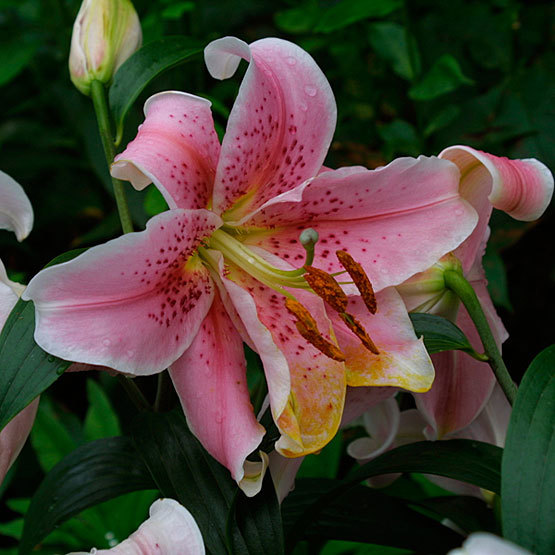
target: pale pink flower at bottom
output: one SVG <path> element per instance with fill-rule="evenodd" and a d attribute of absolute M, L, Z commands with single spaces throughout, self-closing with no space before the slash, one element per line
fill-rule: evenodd
<path fill-rule="evenodd" d="M 245 458 L 257 448 L 265 432 L 253 413 L 246 382 L 243 341 L 261 356 L 268 387 L 271 413 L 280 433 L 275 449 L 289 458 L 319 451 L 331 440 L 340 425 L 347 386 L 393 386 L 425 392 L 433 381 L 433 368 L 422 342 L 416 338 L 403 303 L 392 286 L 425 269 L 468 237 L 478 220 L 473 208 L 458 195 L 459 171 L 454 163 L 436 158 L 400 159 L 373 172 L 359 167 L 320 172 L 336 123 L 336 107 L 329 83 L 312 58 L 296 45 L 279 39 L 262 39 L 250 45 L 228 36 L 210 44 L 204 52 L 209 71 L 218 79 L 231 77 L 243 57 L 249 63 L 220 146 L 207 99 L 173 91 L 152 96 L 145 104 L 146 117 L 135 138 L 115 160 L 111 173 L 142 190 L 151 182 L 162 192 L 171 209 L 149 220 L 145 231 L 129 234 L 91 249 L 71 261 L 45 269 L 32 280 L 24 296 L 36 303 L 36 341 L 43 349 L 67 360 L 104 366 L 139 376 L 169 370 L 189 425 L 208 452 L 229 469 L 234 479 L 243 485 Z M 359 319 L 375 342 L 380 354 L 361 352 L 358 339 L 351 334 L 307 284 L 303 276 L 306 253 L 298 237 L 308 227 L 319 232 L 313 265 L 328 273 L 343 271 L 335 252 L 346 251 L 362 266 L 375 288 L 379 312 L 371 318 L 351 285 L 348 311 Z M 313 336 L 300 335 L 297 320 L 284 306 L 293 296 L 314 320 Z M 345 361 L 329 358 L 329 344 L 344 351 Z M 315 344 L 324 338 L 327 348 Z"/>
<path fill-rule="evenodd" d="M 150 517 L 127 539 L 110 549 L 99 549 L 94 548 L 89 552 L 74 552 L 66 555 L 189 555 L 205 555 L 205 549 L 202 535 L 194 518 L 188 510 L 176 501 L 172 499 L 159 499 L 152 504 L 149 511 Z"/>
<path fill-rule="evenodd" d="M 449 551 L 448 555 L 532 555 L 531 552 L 505 539 L 486 532 L 475 532 L 468 537 L 460 548 Z"/>
<path fill-rule="evenodd" d="M 488 292 L 482 260 L 489 234 L 488 222 L 494 207 L 504 211 L 517 220 L 531 221 L 540 217 L 550 202 L 553 192 L 553 177 L 547 167 L 535 159 L 513 160 L 488 154 L 466 146 L 453 146 L 444 150 L 439 156 L 456 164 L 461 174 L 459 189 L 461 196 L 473 206 L 479 217 L 478 223 L 470 236 L 449 255 L 424 272 L 414 276 L 398 288 L 409 311 L 437 314 L 450 319 L 458 325 L 478 352 L 483 351 L 477 331 L 466 310 L 443 285 L 442 270 L 458 268 L 472 285 L 484 310 L 498 347 L 507 339 L 508 335 L 494 307 Z M 460 351 L 449 351 L 432 355 L 436 376 L 433 386 L 427 393 L 414 394 L 417 406 L 434 430 L 437 438 L 467 427 L 485 405 L 493 389 L 495 378 L 487 363 L 481 362 Z"/>
<path fill-rule="evenodd" d="M 415 442 L 433 439 L 434 431 L 416 408 L 400 412 L 397 400 L 390 398 L 369 409 L 362 417 L 362 422 L 369 436 L 356 439 L 347 447 L 347 453 L 362 464 L 371 460 L 393 448 Z M 470 425 L 455 433 L 446 435 L 441 439 L 471 439 L 503 447 L 511 411 L 510 406 L 500 387 L 496 385 L 486 405 Z M 445 489 L 461 495 L 470 495 L 489 499 L 489 495 L 476 486 L 456 480 L 430 474 L 428 478 Z M 370 484 L 376 487 L 386 486 L 397 478 L 399 474 L 390 474 L 369 479 Z"/>
<path fill-rule="evenodd" d="M 33 211 L 29 199 L 20 185 L 8 175 L 0 171 L 0 228 L 14 231 L 19 241 L 23 240 L 30 232 L 33 224 Z M 0 484 L 15 460 L 26 440 L 34 421 L 38 405 L 38 398 L 13 418 L 0 432 Z M 9 280 L 3 264 L 0 260 L 0 330 L 1 330 L 24 288 L 21 284 Z"/>

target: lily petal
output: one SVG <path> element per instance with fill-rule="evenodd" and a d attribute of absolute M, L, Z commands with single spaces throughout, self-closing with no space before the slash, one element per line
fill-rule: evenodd
<path fill-rule="evenodd" d="M 264 428 L 257 422 L 250 400 L 246 380 L 246 367 L 242 341 L 235 329 L 217 293 L 211 308 L 204 320 L 192 344 L 187 350 L 170 368 L 170 374 L 184 410 L 189 427 L 210 454 L 223 465 L 229 469 L 233 478 L 240 484 L 245 474 L 244 465 L 247 456 L 260 444 L 265 432 Z"/>
<path fill-rule="evenodd" d="M 512 160 L 491 155 L 467 146 L 456 145 L 445 149 L 438 156 L 451 161 L 459 167 L 461 173 L 460 194 L 475 208 L 479 215 L 479 223 L 473 233 L 456 254 L 462 262 L 465 271 L 471 266 L 479 249 L 493 207 L 503 210 L 517 220 L 531 221 L 540 217 L 551 201 L 554 184 L 553 177 L 549 169 L 536 159 Z"/>
<path fill-rule="evenodd" d="M 46 351 L 67 360 L 105 366 L 136 375 L 145 375 L 162 371 L 182 355 L 192 342 L 213 300 L 213 283 L 208 272 L 193 254 L 200 242 L 222 223 L 219 217 L 205 210 L 171 210 L 152 218 L 143 232 L 130 233 L 89 250 L 71 261 L 47 268 L 33 278 L 23 295 L 24 300 L 34 300 L 36 312 L 35 340 Z"/>
<path fill-rule="evenodd" d="M 22 241 L 30 232 L 32 228 L 34 216 L 31 204 L 26 194 L 21 186 L 12 178 L 4 172 L 0 171 L 0 228 L 12 231 L 16 234 L 18 241 Z"/>
<path fill-rule="evenodd" d="M 415 394 L 416 405 L 433 429 L 435 437 L 442 437 L 468 426 L 481 411 L 489 398 L 495 382 L 495 378 L 488 364 L 477 360 L 460 351 L 448 351 L 431 355 L 436 371 L 436 378 L 430 391 L 420 394 Z M 465 334 L 473 346 L 480 352 L 481 343 L 478 333 L 464 306 L 460 306 L 456 324 Z"/>
<path fill-rule="evenodd" d="M 203 539 L 199 528 L 194 518 L 188 510 L 176 501 L 172 499 L 159 499 L 152 504 L 149 511 L 150 516 L 130 537 L 111 549 L 98 550 L 94 548 L 89 552 L 74 552 L 66 555 L 140 555 L 144 554 L 153 555 L 173 555 L 178 553 L 182 555 L 205 555 L 205 549 Z"/>
<path fill-rule="evenodd" d="M 250 62 L 229 118 L 217 171 L 214 192 L 214 210 L 218 213 L 226 213 L 223 218 L 229 222 L 235 222 L 273 197 L 291 189 L 318 173 L 330 145 L 336 121 L 336 105 L 329 83 L 311 56 L 295 44 L 276 38 L 262 39 L 249 45 L 233 37 L 226 37 L 209 43 L 205 50 L 205 60 L 209 71 L 215 78 L 224 79 L 233 75 L 241 58 Z"/>
<path fill-rule="evenodd" d="M 434 377 L 434 370 L 432 363 L 421 339 L 417 339 L 403 302 L 394 288 L 388 288 L 377 294 L 378 312 L 374 315 L 369 313 L 362 299 L 358 296 L 350 297 L 347 312 L 355 317 L 367 331 L 380 353 L 374 354 L 364 347 L 356 336 L 350 332 L 339 317 L 331 315 L 339 345 L 346 357 L 347 383 L 351 386 L 392 386 L 399 387 L 412 391 L 426 391 L 431 387 Z"/>
<path fill-rule="evenodd" d="M 23 447 L 34 422 L 39 402 L 39 398 L 37 398 L 24 409 L 17 414 L 0 432 L 0 485 L 6 474 Z"/>
<path fill-rule="evenodd" d="M 214 127 L 209 100 L 181 92 L 172 91 L 157 94 L 147 99 L 144 109 L 146 119 L 140 127 L 136 137 L 121 154 L 117 155 L 111 169 L 111 175 L 117 178 L 130 181 L 136 190 L 142 190 L 152 182 L 162 193 L 170 208 L 206 208 L 212 194 L 212 188 L 220 147 Z"/>
<path fill-rule="evenodd" d="M 325 446 L 337 431 L 343 409 L 345 390 L 345 375 L 343 363 L 330 359 L 301 337 L 296 328 L 295 321 L 285 307 L 285 297 L 259 282 L 233 265 L 228 266 L 226 276 L 222 280 L 238 313 L 247 317 L 252 321 L 243 321 L 264 363 L 274 419 L 282 435 L 276 444 L 276 450 L 284 456 L 295 457 L 314 452 Z M 273 383 L 271 365 L 275 364 L 258 345 L 262 340 L 261 328 L 269 334 L 274 344 L 285 358 L 291 383 L 285 405 L 272 405 L 272 395 L 282 401 L 284 392 L 283 383 Z M 306 307 L 317 322 L 319 328 L 327 339 L 331 341 L 332 333 L 330 321 L 326 316 L 322 301 L 311 293 L 295 290 L 295 297 Z M 241 288 L 249 297 L 252 293 L 250 311 L 245 310 L 244 297 L 237 294 L 237 288 Z M 277 261 L 273 256 L 266 257 L 279 268 L 284 266 L 282 261 Z M 279 395 L 272 394 L 274 389 L 278 389 Z"/>
<path fill-rule="evenodd" d="M 476 212 L 458 195 L 459 173 L 454 164 L 435 158 L 420 157 L 398 159 L 385 167 L 372 171 L 361 168 L 345 168 L 320 174 L 309 184 L 302 186 L 302 200 L 286 201 L 287 195 L 275 200 L 245 223 L 245 227 L 276 227 L 267 232 L 251 232 L 245 236 L 245 243 L 258 245 L 293 264 L 302 265 L 305 253 L 298 239 L 302 229 L 313 227 L 319 234 L 314 265 L 328 272 L 343 271 L 334 253 L 342 249 L 348 251 L 364 268 L 376 291 L 400 283 L 415 273 L 426 269 L 447 252 L 456 248 L 472 231 L 477 221 Z"/>

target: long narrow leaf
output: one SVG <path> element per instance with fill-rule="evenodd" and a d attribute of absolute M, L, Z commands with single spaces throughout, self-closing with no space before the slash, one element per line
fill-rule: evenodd
<path fill-rule="evenodd" d="M 190 37 L 177 36 L 170 36 L 148 43 L 136 52 L 120 67 L 115 76 L 109 91 L 109 102 L 117 129 L 117 143 L 121 138 L 125 116 L 134 102 L 145 87 L 156 77 L 164 71 L 188 60 L 202 51 L 198 42 Z"/>
<path fill-rule="evenodd" d="M 555 553 L 555 507 L 554 502 L 555 493 L 555 344 L 540 353 L 532 362 L 522 381 L 514 406 L 507 434 L 506 445 L 502 463 L 502 508 L 504 536 L 522 546 L 539 555 L 550 555 Z"/>
<path fill-rule="evenodd" d="M 32 499 L 31 504 L 25 518 L 23 534 L 19 550 L 19 555 L 24 555 L 28 553 L 59 524 L 87 508 L 120 495 L 134 491 L 156 488 L 148 471 L 136 451 L 132 441 L 125 437 L 114 437 L 99 440 L 83 445 L 64 458 L 47 475 Z"/>
<path fill-rule="evenodd" d="M 19 300 L 12 311 L 2 330 L 0 338 L 0 430 L 17 414 L 46 389 L 63 373 L 70 363 L 57 358 L 46 353 L 34 342 L 35 316 L 33 303 Z"/>

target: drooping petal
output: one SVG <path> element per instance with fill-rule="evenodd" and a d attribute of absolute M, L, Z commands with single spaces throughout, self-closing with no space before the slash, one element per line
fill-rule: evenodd
<path fill-rule="evenodd" d="M 201 532 L 194 518 L 189 511 L 175 500 L 166 498 L 155 501 L 151 506 L 149 512 L 150 516 L 130 537 L 111 549 L 94 549 L 89 552 L 74 552 L 67 555 L 177 555 L 205 555 L 205 548 Z"/>
<path fill-rule="evenodd" d="M 338 429 L 343 408 L 345 392 L 345 374 L 343 364 L 329 358 L 304 339 L 297 331 L 294 317 L 286 310 L 284 296 L 264 285 L 233 265 L 228 265 L 226 275 L 221 279 L 263 362 L 267 379 L 273 417 L 282 435 L 276 444 L 276 450 L 284 456 L 295 457 L 314 452 L 326 445 Z M 295 296 L 309 311 L 316 321 L 321 332 L 328 340 L 332 340 L 332 331 L 321 300 L 311 293 L 295 290 Z M 274 383 L 276 362 L 281 365 L 284 359 L 290 380 L 290 389 L 283 405 L 284 384 L 278 380 Z M 269 261 L 279 267 L 280 261 L 268 255 Z M 283 359 L 271 355 L 273 349 L 278 349 Z M 276 406 L 272 398 L 276 398 L 280 404 Z M 242 289 L 244 294 L 240 295 L 238 289 Z M 268 343 L 273 347 L 269 352 Z"/>
<path fill-rule="evenodd" d="M 302 201 L 281 202 L 286 196 L 273 202 L 245 223 L 245 227 L 254 226 L 276 228 L 266 232 L 251 231 L 245 238 L 246 243 L 258 245 L 295 265 L 302 265 L 306 254 L 298 239 L 302 230 L 310 226 L 319 233 L 320 239 L 316 246 L 315 266 L 329 272 L 343 271 L 335 255 L 336 250 L 346 250 L 363 266 L 376 291 L 403 281 L 415 273 L 426 269 L 448 252 L 456 248 L 471 232 L 477 221 L 476 211 L 458 195 L 459 172 L 454 164 L 434 158 L 419 157 L 398 159 L 385 167 L 372 171 L 361 168 L 346 168 L 322 173 L 309 184 L 302 187 Z"/>
<path fill-rule="evenodd" d="M 362 462 L 366 462 L 380 455 L 391 447 L 398 433 L 400 421 L 400 412 L 397 402 L 394 398 L 390 398 L 376 405 L 363 414 L 363 418 L 364 426 L 369 437 L 365 437 L 359 438 L 349 444 L 347 448 L 347 453 L 352 457 Z"/>
<path fill-rule="evenodd" d="M 209 44 L 205 50 L 205 58 L 208 69 L 215 78 L 224 79 L 233 75 L 242 57 L 250 63 L 229 118 L 217 171 L 214 192 L 214 208 L 217 213 L 229 212 L 223 217 L 227 221 L 237 221 L 270 199 L 293 188 L 318 173 L 328 150 L 336 123 L 336 106 L 329 83 L 310 55 L 295 44 L 276 38 L 262 39 L 249 45 L 233 37 L 225 37 Z"/>
<path fill-rule="evenodd" d="M 44 350 L 67 360 L 105 366 L 136 375 L 156 373 L 166 368 L 181 356 L 193 340 L 213 300 L 213 281 L 194 253 L 200 242 L 222 223 L 218 216 L 205 210 L 171 210 L 152 218 L 143 232 L 131 233 L 92 248 L 73 260 L 44 270 L 32 279 L 23 296 L 24 300 L 34 300 L 36 312 L 35 340 Z"/>
<path fill-rule="evenodd" d="M 0 259 L 0 329 L 1 329 L 24 289 L 24 286 L 18 283 L 9 280 L 4 265 Z"/>
<path fill-rule="evenodd" d="M 31 204 L 26 194 L 21 186 L 12 178 L 4 172 L 0 171 L 0 228 L 12 231 L 16 234 L 18 241 L 22 241 L 30 232 L 32 228 L 34 216 Z"/>
<path fill-rule="evenodd" d="M 430 391 L 420 394 L 415 394 L 416 405 L 433 429 L 435 437 L 441 437 L 466 427 L 473 421 L 483 408 L 490 396 L 495 382 L 495 378 L 488 364 L 477 360 L 460 351 L 448 351 L 431 355 L 436 371 L 436 378 Z M 457 324 L 465 334 L 475 349 L 481 351 L 481 342 L 474 325 L 465 308 L 461 306 L 458 313 Z"/>
<path fill-rule="evenodd" d="M 246 367 L 242 341 L 227 314 L 217 293 L 213 303 L 190 347 L 170 368 L 170 374 L 184 410 L 189 427 L 208 452 L 230 471 L 233 478 L 241 485 L 244 475 L 244 465 L 246 458 L 260 443 L 265 432 L 263 427 L 257 421 L 250 402 L 246 379 Z"/>
<path fill-rule="evenodd" d="M 36 414 L 39 402 L 39 398 L 37 398 L 13 418 L 0 432 L 0 485 L 2 482 L 7 472 L 17 457 L 23 447 L 32 427 Z"/>
<path fill-rule="evenodd" d="M 466 271 L 474 261 L 491 214 L 492 206 L 506 212 L 515 219 L 529 221 L 539 218 L 549 204 L 553 193 L 553 176 L 547 167 L 535 159 L 511 160 L 504 157 L 499 157 L 479 151 L 467 146 L 458 145 L 447 148 L 440 153 L 441 158 L 450 160 L 459 167 L 461 174 L 460 192 L 462 197 L 472 204 L 479 215 L 479 222 L 471 237 L 467 239 L 457 255 L 461 260 Z"/>
<path fill-rule="evenodd" d="M 361 386 L 353 387 L 347 386 L 345 405 L 340 426 L 342 428 L 347 426 L 354 420 L 360 417 L 368 410 L 396 394 L 399 389 L 392 387 L 383 387 Z"/>
<path fill-rule="evenodd" d="M 146 119 L 140 127 L 136 137 L 121 154 L 117 155 L 111 169 L 111 174 L 117 178 L 130 181 L 136 190 L 142 190 L 152 182 L 162 193 L 170 208 L 206 208 L 210 199 L 220 147 L 214 127 L 209 100 L 181 92 L 172 91 L 156 94 L 148 99 L 144 108 Z"/>
<path fill-rule="evenodd" d="M 283 456 L 275 450 L 269 454 L 269 468 L 278 500 L 280 505 L 283 500 L 294 488 L 295 477 L 305 457 L 289 458 Z"/>
<path fill-rule="evenodd" d="M 378 312 L 374 315 L 370 314 L 360 296 L 350 297 L 347 312 L 355 317 L 366 330 L 380 353 L 374 354 L 364 347 L 358 338 L 349 330 L 338 316 L 330 314 L 340 348 L 346 356 L 347 384 L 351 386 L 392 386 L 399 387 L 412 391 L 426 391 L 430 388 L 434 378 L 433 366 L 421 339 L 417 339 L 402 300 L 394 288 L 388 288 L 377 294 Z"/>

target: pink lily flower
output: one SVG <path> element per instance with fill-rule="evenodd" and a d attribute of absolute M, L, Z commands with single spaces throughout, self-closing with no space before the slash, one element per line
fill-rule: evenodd
<path fill-rule="evenodd" d="M 362 423 L 369 436 L 356 439 L 347 447 L 347 453 L 359 462 L 363 464 L 396 447 L 416 442 L 434 438 L 434 433 L 420 411 L 415 408 L 400 412 L 397 400 L 390 398 L 369 409 L 362 417 Z M 466 428 L 445 436 L 441 439 L 470 439 L 484 442 L 503 447 L 511 412 L 511 408 L 500 387 L 496 384 L 488 401 L 478 416 Z M 447 490 L 462 495 L 470 495 L 489 500 L 492 494 L 478 487 L 456 480 L 429 474 L 430 480 Z M 372 478 L 368 482 L 375 487 L 389 486 L 400 474 L 389 474 Z"/>
<path fill-rule="evenodd" d="M 0 171 L 0 228 L 7 229 L 15 232 L 17 238 L 20 242 L 30 233 L 33 223 L 33 211 L 29 200 L 22 187 L 8 175 Z M 7 472 L 19 454 L 28 436 L 35 418 L 38 405 L 38 399 L 36 399 L 9 422 L 0 432 L 0 482 L 1 484 Z M 3 326 L 24 289 L 23 285 L 9 280 L 4 265 L 0 259 L 0 330 Z"/>
<path fill-rule="evenodd" d="M 92 249 L 73 260 L 41 271 L 31 282 L 24 297 L 35 302 L 37 325 L 35 339 L 45 350 L 68 360 L 105 366 L 139 376 L 169 370 L 190 427 L 209 452 L 242 484 L 246 457 L 257 447 L 265 431 L 253 414 L 246 383 L 243 341 L 256 351 L 263 361 L 272 414 L 281 435 L 275 447 L 283 456 L 296 457 L 320 450 L 335 434 L 342 416 L 346 385 L 400 386 L 413 391 L 427 391 L 433 381 L 433 367 L 421 341 L 415 337 L 403 303 L 393 287 L 457 247 L 472 231 L 477 221 L 474 209 L 458 195 L 459 171 L 453 163 L 435 158 L 401 159 L 373 172 L 360 167 L 320 171 L 336 124 L 336 106 L 329 84 L 311 56 L 295 45 L 279 39 L 263 39 L 250 45 L 229 36 L 209 44 L 204 53 L 208 69 L 217 79 L 231 77 L 243 57 L 249 64 L 220 147 L 207 100 L 180 92 L 159 93 L 145 103 L 146 118 L 136 137 L 112 165 L 112 176 L 128 180 L 139 190 L 154 182 L 167 200 L 170 210 L 151 219 L 143 232 L 129 234 Z M 356 294 L 339 310 L 357 318 L 375 342 L 376 353 L 370 352 L 309 286 L 303 275 L 307 254 L 298 236 L 309 226 L 320 233 L 313 264 L 327 274 L 344 270 L 334 253 L 343 249 L 358 261 L 374 286 L 379 313 L 371 315 Z M 348 293 L 359 293 L 352 284 Z M 334 303 L 335 293 L 325 299 Z"/>
<path fill-rule="evenodd" d="M 480 220 L 472 233 L 453 253 L 456 258 L 445 258 L 427 271 L 413 277 L 399 288 L 409 311 L 423 311 L 441 315 L 454 321 L 467 336 L 476 350 L 481 353 L 481 341 L 465 308 L 444 288 L 442 275 L 443 269 L 459 267 L 472 285 L 482 305 L 499 348 L 508 336 L 489 296 L 482 260 L 489 233 L 488 223 L 494 207 L 503 210 L 516 219 L 530 221 L 540 217 L 549 204 L 553 193 L 553 177 L 547 167 L 535 159 L 515 160 L 493 156 L 466 146 L 453 146 L 444 150 L 439 156 L 456 164 L 461 171 L 460 194 L 476 209 Z M 415 395 L 417 405 L 433 428 L 437 437 L 457 431 L 469 425 L 486 404 L 494 386 L 495 378 L 488 365 L 457 350 L 431 355 L 437 374 L 431 391 Z"/>
<path fill-rule="evenodd" d="M 461 547 L 450 551 L 447 555 L 490 555 L 494 553 L 497 555 L 533 555 L 531 552 L 508 540 L 486 532 L 474 532 L 468 536 Z"/>
<path fill-rule="evenodd" d="M 205 555 L 205 549 L 202 535 L 194 518 L 188 510 L 176 501 L 172 499 L 158 499 L 150 506 L 149 513 L 150 517 L 127 539 L 110 549 L 99 549 L 94 548 L 89 552 L 74 552 L 66 555 L 173 555 L 178 553 L 182 555 Z"/>

